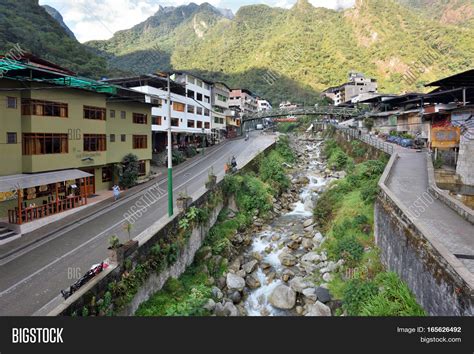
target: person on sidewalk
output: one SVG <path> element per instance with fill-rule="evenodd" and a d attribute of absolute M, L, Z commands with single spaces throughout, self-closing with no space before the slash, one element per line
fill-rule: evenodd
<path fill-rule="evenodd" d="M 120 193 L 120 187 L 118 185 L 114 185 L 112 189 L 113 189 L 113 192 L 115 201 L 117 201 L 119 199 Z"/>

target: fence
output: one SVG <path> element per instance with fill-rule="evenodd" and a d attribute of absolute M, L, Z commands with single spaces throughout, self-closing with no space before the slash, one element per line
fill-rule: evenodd
<path fill-rule="evenodd" d="M 366 143 L 390 155 L 392 155 L 394 151 L 393 147 L 391 144 L 384 142 L 377 138 L 375 138 L 367 134 L 363 133 L 359 130 L 351 128 L 341 126 L 336 123 L 330 123 L 333 127 L 342 132 L 355 139 L 361 140 L 361 141 Z"/>

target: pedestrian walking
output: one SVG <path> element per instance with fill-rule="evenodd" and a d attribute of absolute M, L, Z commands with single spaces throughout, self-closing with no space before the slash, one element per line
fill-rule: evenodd
<path fill-rule="evenodd" d="M 117 201 L 119 199 L 120 193 L 120 187 L 118 185 L 114 185 L 112 189 L 113 189 L 113 192 L 115 201 Z"/>

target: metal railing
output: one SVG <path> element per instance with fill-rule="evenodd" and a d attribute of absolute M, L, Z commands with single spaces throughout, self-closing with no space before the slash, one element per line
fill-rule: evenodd
<path fill-rule="evenodd" d="M 367 134 L 363 133 L 359 130 L 347 127 L 340 126 L 336 123 L 326 123 L 329 124 L 338 130 L 346 134 L 354 139 L 357 139 L 376 148 L 377 149 L 382 151 L 390 155 L 392 155 L 394 151 L 393 145 L 382 141 Z"/>
<path fill-rule="evenodd" d="M 316 107 L 312 106 L 304 107 L 281 109 L 277 109 L 267 110 L 260 112 L 243 116 L 242 119 L 244 121 L 249 121 L 257 119 L 274 118 L 295 115 L 322 115 L 353 117 L 359 116 L 363 111 L 354 108 L 327 106 Z"/>

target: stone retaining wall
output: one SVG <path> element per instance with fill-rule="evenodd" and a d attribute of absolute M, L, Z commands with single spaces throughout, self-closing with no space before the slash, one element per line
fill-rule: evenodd
<path fill-rule="evenodd" d="M 375 204 L 375 234 L 376 242 L 381 250 L 381 259 L 388 269 L 397 273 L 409 287 L 418 301 L 428 314 L 440 316 L 474 316 L 474 278 L 464 265 L 441 244 L 430 238 L 428 233 L 413 219 L 403 204 L 389 189 L 386 184 L 390 177 L 391 170 L 399 155 L 393 154 L 379 183 L 381 191 Z"/>

